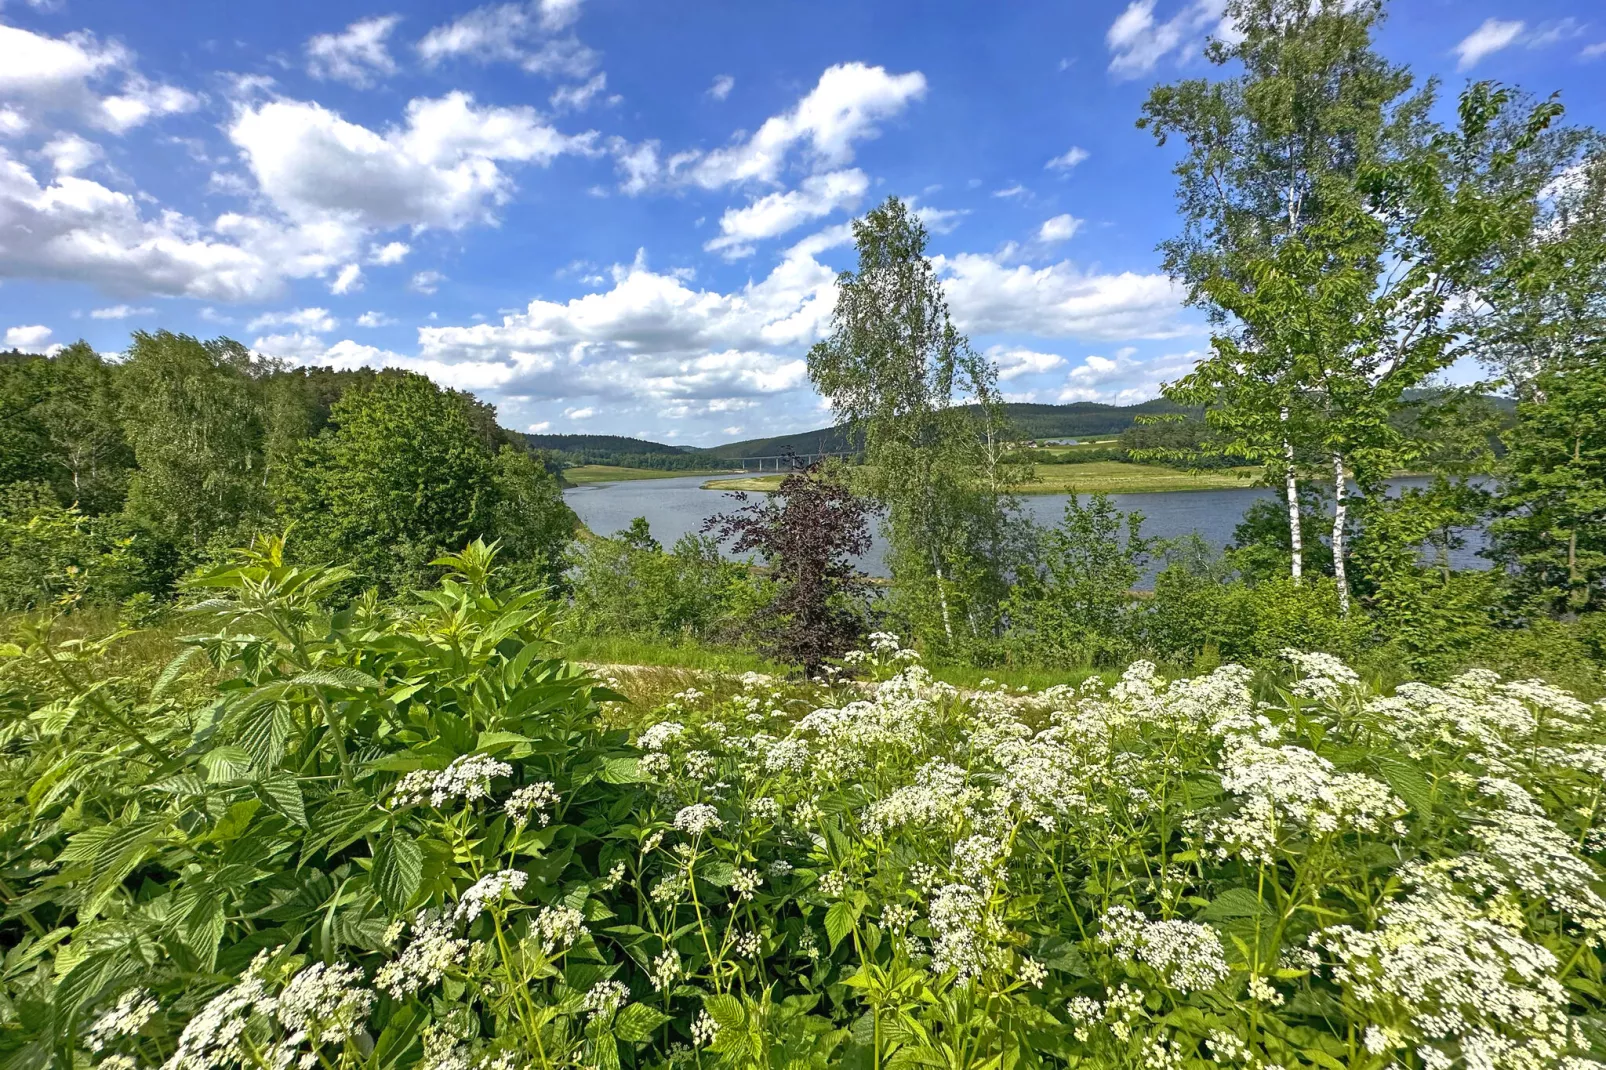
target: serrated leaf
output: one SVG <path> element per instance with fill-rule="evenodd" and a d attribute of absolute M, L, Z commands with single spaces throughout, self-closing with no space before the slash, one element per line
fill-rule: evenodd
<path fill-rule="evenodd" d="M 847 901 L 839 900 L 830 907 L 825 916 L 825 926 L 833 951 L 852 930 L 857 919 L 857 912 Z"/>
<path fill-rule="evenodd" d="M 237 727 L 237 743 L 249 754 L 252 767 L 258 769 L 271 769 L 277 766 L 284 755 L 293 723 L 290 712 L 280 701 L 254 703 L 240 715 Z"/>
<path fill-rule="evenodd" d="M 312 670 L 302 673 L 288 681 L 289 686 L 318 686 L 333 687 L 348 690 L 366 690 L 378 688 L 381 683 L 369 674 L 348 666 L 331 666 Z"/>
<path fill-rule="evenodd" d="M 392 829 L 382 837 L 374 853 L 371 880 L 376 891 L 391 910 L 398 912 L 405 909 L 420 885 L 422 876 L 423 854 L 417 843 L 402 830 Z"/>
<path fill-rule="evenodd" d="M 150 695 L 151 700 L 159 698 L 179 679 L 189 662 L 202 651 L 200 647 L 192 646 L 186 648 L 168 662 L 151 688 Z"/>
<path fill-rule="evenodd" d="M 1432 813 L 1434 803 L 1432 787 L 1417 767 L 1398 758 L 1380 757 L 1377 761 L 1380 772 L 1393 791 L 1420 817 Z"/>
<path fill-rule="evenodd" d="M 1267 913 L 1267 908 L 1253 891 L 1245 888 L 1233 888 L 1225 891 L 1213 900 L 1198 916 L 1198 920 L 1212 922 L 1243 918 L 1253 918 Z"/>
<path fill-rule="evenodd" d="M 704 1001 L 704 1008 L 723 1031 L 737 1031 L 744 1028 L 746 1020 L 746 1013 L 740 1001 L 733 995 L 726 993 L 707 996 Z"/>
<path fill-rule="evenodd" d="M 645 782 L 648 778 L 641 772 L 638 761 L 635 757 L 607 758 L 599 778 L 606 783 L 618 785 Z"/>
<path fill-rule="evenodd" d="M 642 1003 L 631 1003 L 622 1009 L 614 1019 L 613 1032 L 618 1039 L 631 1043 L 645 1042 L 658 1027 L 670 1019 L 655 1008 Z"/>
<path fill-rule="evenodd" d="M 207 773 L 209 783 L 226 783 L 239 779 L 251 767 L 252 757 L 243 747 L 228 745 L 215 748 L 200 757 L 200 763 Z"/>
<path fill-rule="evenodd" d="M 310 828 L 306 814 L 304 800 L 297 777 L 287 771 L 259 779 L 255 786 L 257 793 L 268 806 L 302 829 Z"/>

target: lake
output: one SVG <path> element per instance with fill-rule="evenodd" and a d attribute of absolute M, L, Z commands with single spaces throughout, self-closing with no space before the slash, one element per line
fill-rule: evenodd
<path fill-rule="evenodd" d="M 637 516 L 646 517 L 654 537 L 667 548 L 684 534 L 700 532 L 707 518 L 735 507 L 727 493 L 700 489 L 708 476 L 687 476 L 583 485 L 565 491 L 565 499 L 591 531 L 608 536 L 624 528 Z M 1123 511 L 1141 511 L 1144 536 L 1174 538 L 1196 531 L 1217 550 L 1231 544 L 1234 528 L 1251 502 L 1279 495 L 1270 487 L 1111 495 L 1112 502 Z M 1021 495 L 1022 509 L 1041 525 L 1052 526 L 1061 520 L 1068 494 Z M 1484 569 L 1490 563 L 1476 554 L 1486 543 L 1480 531 L 1466 532 L 1466 547 L 1451 554 L 1452 566 L 1461 569 Z M 883 542 L 878 536 L 860 566 L 871 575 L 885 575 Z M 1390 482 L 1391 491 L 1430 484 L 1427 477 L 1404 477 Z M 1143 587 L 1152 580 L 1152 574 L 1144 579 Z"/>

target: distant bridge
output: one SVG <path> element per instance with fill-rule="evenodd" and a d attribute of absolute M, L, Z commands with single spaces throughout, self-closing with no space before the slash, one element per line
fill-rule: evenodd
<path fill-rule="evenodd" d="M 748 457 L 737 459 L 743 471 L 755 470 L 761 472 L 766 470 L 785 471 L 830 459 L 854 460 L 858 454 L 847 452 L 824 452 L 822 453 L 794 453 Z"/>

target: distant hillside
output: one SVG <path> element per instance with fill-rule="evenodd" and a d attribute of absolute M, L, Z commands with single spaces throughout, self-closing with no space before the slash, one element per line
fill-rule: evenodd
<path fill-rule="evenodd" d="M 1121 406 L 1084 402 L 1061 405 L 1017 403 L 1005 404 L 1004 409 L 1014 433 L 1024 439 L 1076 437 L 1119 433 L 1134 424 L 1139 416 L 1186 412 L 1183 408 L 1163 399 L 1157 399 L 1130 406 Z M 798 454 L 841 452 L 850 449 L 847 428 L 831 427 L 790 435 L 740 441 L 711 447 L 706 452 L 719 457 L 736 459 L 783 454 L 789 450 Z"/>
<path fill-rule="evenodd" d="M 654 442 L 634 437 L 614 435 L 521 433 L 531 448 L 567 453 L 578 453 L 587 451 L 638 454 L 678 454 L 689 452 L 683 447 Z"/>

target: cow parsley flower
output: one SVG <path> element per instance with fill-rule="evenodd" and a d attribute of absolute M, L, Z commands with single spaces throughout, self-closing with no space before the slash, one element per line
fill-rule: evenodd
<path fill-rule="evenodd" d="M 623 1008 L 629 999 L 630 993 L 626 985 L 616 980 L 605 980 L 597 983 L 588 990 L 581 1005 L 591 1019 L 605 1018 Z"/>
<path fill-rule="evenodd" d="M 638 738 L 638 745 L 641 749 L 652 752 L 664 751 L 669 742 L 684 734 L 685 726 L 675 721 L 663 721 L 644 730 Z"/>
<path fill-rule="evenodd" d="M 693 804 L 678 811 L 674 819 L 674 827 L 694 837 L 722 827 L 717 808 L 707 804 Z"/>
<path fill-rule="evenodd" d="M 1150 921 L 1132 907 L 1120 905 L 1109 908 L 1101 920 L 1099 942 L 1110 948 L 1117 958 L 1128 963 L 1140 962 L 1152 968 L 1170 986 L 1184 992 L 1209 989 L 1223 981 L 1229 972 L 1219 935 L 1210 926 L 1181 920 Z"/>
<path fill-rule="evenodd" d="M 507 763 L 482 754 L 458 756 L 446 768 L 437 772 L 418 770 L 408 773 L 398 784 L 392 794 L 390 804 L 392 808 L 399 809 L 427 802 L 437 809 L 452 799 L 471 801 L 488 797 L 492 778 L 512 775 L 512 767 Z"/>
<path fill-rule="evenodd" d="M 143 989 L 133 989 L 121 995 L 115 1005 L 97 1018 L 87 1029 L 86 1040 L 91 1051 L 100 1052 L 115 1038 L 136 1035 L 159 1009 L 155 1000 Z"/>
<path fill-rule="evenodd" d="M 524 871 L 508 869 L 498 871 L 483 877 L 465 891 L 454 915 L 455 920 L 472 922 L 490 905 L 497 903 L 507 895 L 517 893 L 527 884 L 528 876 Z"/>
<path fill-rule="evenodd" d="M 469 941 L 454 937 L 451 920 L 420 913 L 414 922 L 412 939 L 399 957 L 379 968 L 374 979 L 376 987 L 398 1000 L 417 993 L 440 982 L 448 970 L 464 961 L 469 947 Z"/>
<path fill-rule="evenodd" d="M 345 964 L 328 965 L 320 962 L 305 967 L 292 978 L 278 998 L 277 1015 L 281 1023 L 294 1034 L 302 1034 L 312 1047 L 341 1044 L 361 1033 L 375 999 L 374 993 L 362 985 L 363 973 L 356 966 Z"/>
<path fill-rule="evenodd" d="M 541 941 L 544 952 L 550 954 L 569 948 L 587 931 L 584 922 L 584 916 L 577 910 L 566 906 L 557 905 L 544 907 L 536 917 L 533 928 Z"/>
<path fill-rule="evenodd" d="M 533 816 L 538 818 L 540 826 L 546 827 L 550 819 L 549 811 L 557 801 L 557 794 L 552 782 L 538 782 L 516 790 L 504 803 L 504 811 L 517 827 L 524 828 Z"/>

